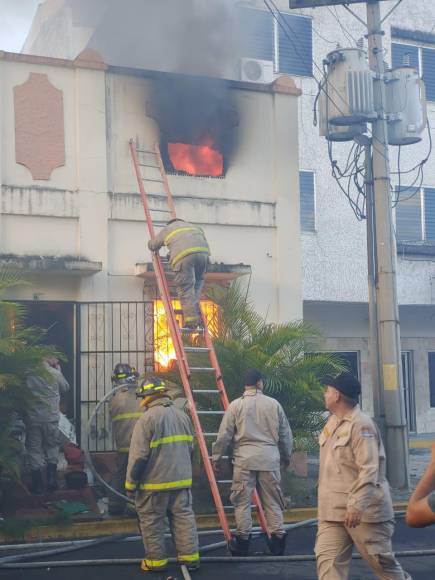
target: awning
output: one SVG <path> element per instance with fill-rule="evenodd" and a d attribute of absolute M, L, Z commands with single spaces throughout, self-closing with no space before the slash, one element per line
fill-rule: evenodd
<path fill-rule="evenodd" d="M 73 257 L 28 256 L 0 255 L 0 270 L 16 270 L 25 273 L 37 274 L 42 273 L 47 274 L 51 273 L 59 275 L 63 274 L 81 277 L 96 274 L 102 270 L 102 263 Z"/>
<path fill-rule="evenodd" d="M 239 277 L 251 274 L 251 266 L 243 264 L 210 263 L 209 265 L 207 273 L 205 277 L 205 284 L 220 284 L 224 285 Z M 137 263 L 135 269 L 135 275 L 149 281 L 154 281 L 156 279 L 152 263 L 150 261 L 145 263 Z M 173 275 L 168 262 L 164 261 L 164 267 L 169 283 L 172 283 Z"/>

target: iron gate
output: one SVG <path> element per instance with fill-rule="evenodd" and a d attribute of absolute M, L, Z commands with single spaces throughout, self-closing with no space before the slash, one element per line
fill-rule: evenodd
<path fill-rule="evenodd" d="M 80 379 L 79 411 L 80 441 L 88 445 L 91 451 L 108 451 L 113 449 L 113 440 L 111 432 L 108 409 L 108 405 L 103 405 L 89 434 L 85 432 L 89 418 L 98 402 L 112 389 L 111 379 L 113 368 L 118 362 L 127 363 L 135 367 L 139 373 L 152 370 L 154 365 L 154 322 L 153 301 L 146 302 L 90 302 L 80 303 L 79 316 L 77 328 L 80 348 L 80 354 L 78 362 L 78 372 Z"/>

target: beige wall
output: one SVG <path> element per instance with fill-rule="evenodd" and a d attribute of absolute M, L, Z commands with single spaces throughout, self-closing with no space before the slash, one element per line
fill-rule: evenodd
<path fill-rule="evenodd" d="M 128 141 L 132 136 L 148 149 L 160 137 L 157 123 L 145 115 L 145 103 L 149 96 L 152 79 L 43 59 L 10 58 L 6 55 L 0 62 L 0 124 L 3 128 L 1 139 L 0 174 L 2 181 L 0 225 L 0 253 L 54 256 L 71 255 L 102 263 L 102 272 L 64 284 L 62 277 L 48 289 L 42 276 L 34 276 L 31 288 L 20 290 L 21 297 L 31 298 L 34 293 L 43 293 L 44 299 L 93 300 L 142 300 L 144 281 L 134 276 L 136 262 L 149 262 L 150 256 L 146 247 L 147 231 L 128 148 Z M 297 95 L 234 85 L 232 89 L 239 111 L 238 146 L 224 179 L 198 178 L 174 175 L 169 177 L 179 215 L 203 226 L 210 241 L 213 261 L 234 264 L 244 262 L 252 267 L 251 289 L 256 306 L 273 321 L 302 318 L 300 274 L 297 111 Z M 63 94 L 65 142 L 65 165 L 54 169 L 49 180 L 34 180 L 26 167 L 15 162 L 15 122 L 13 88 L 26 82 L 31 72 L 47 75 L 50 83 Z"/>

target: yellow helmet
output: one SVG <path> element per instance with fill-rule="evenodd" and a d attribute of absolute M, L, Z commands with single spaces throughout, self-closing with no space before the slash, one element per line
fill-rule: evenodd
<path fill-rule="evenodd" d="M 166 392 L 167 388 L 165 382 L 158 377 L 152 376 L 142 380 L 139 387 L 136 391 L 136 398 L 143 398 L 157 394 L 161 394 Z"/>

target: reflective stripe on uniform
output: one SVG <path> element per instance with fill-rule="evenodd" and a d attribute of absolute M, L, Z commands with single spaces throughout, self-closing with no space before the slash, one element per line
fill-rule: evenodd
<path fill-rule="evenodd" d="M 161 483 L 143 483 L 139 484 L 139 490 L 148 490 L 152 491 L 165 490 L 184 487 L 190 487 L 192 484 L 192 479 L 181 480 Z M 128 481 L 126 484 L 126 488 L 129 489 L 127 486 Z M 136 487 L 132 488 L 136 490 Z"/>
<path fill-rule="evenodd" d="M 137 483 L 135 482 L 131 482 L 127 480 L 125 482 L 125 488 L 130 491 L 135 491 L 137 488 Z"/>
<path fill-rule="evenodd" d="M 179 555 L 178 558 L 179 561 L 183 561 L 190 562 L 199 560 L 200 556 L 199 557 L 199 552 L 196 552 L 196 553 L 188 555 Z"/>
<path fill-rule="evenodd" d="M 122 453 L 129 453 L 129 447 L 122 447 L 117 449 L 117 452 Z"/>
<path fill-rule="evenodd" d="M 159 568 L 167 566 L 168 562 L 168 559 L 156 560 L 152 560 L 146 559 L 141 562 L 144 563 L 147 568 L 156 569 L 154 568 Z"/>
<path fill-rule="evenodd" d="M 176 235 L 182 232 L 190 231 L 194 231 L 202 234 L 203 233 L 199 228 L 195 227 L 181 227 L 183 228 L 178 228 L 174 230 L 167 235 L 164 240 L 164 244 L 167 245 L 168 241 L 174 237 Z"/>
<path fill-rule="evenodd" d="M 174 257 L 171 260 L 171 264 L 174 265 L 182 259 L 188 255 L 198 253 L 205 253 L 209 256 L 209 248 L 207 247 L 190 247 L 180 252 Z"/>
<path fill-rule="evenodd" d="M 150 448 L 155 448 L 163 444 L 176 443 L 174 442 L 187 441 L 192 442 L 193 440 L 193 436 L 189 435 L 175 435 L 173 436 L 168 436 L 157 439 L 152 440 L 150 443 Z"/>
<path fill-rule="evenodd" d="M 112 418 L 112 422 L 114 422 L 122 420 L 134 418 L 138 418 L 142 416 L 142 412 L 131 412 L 129 413 L 123 413 L 116 415 Z"/>

